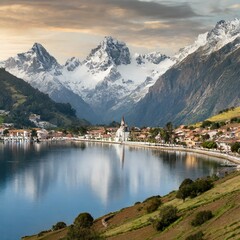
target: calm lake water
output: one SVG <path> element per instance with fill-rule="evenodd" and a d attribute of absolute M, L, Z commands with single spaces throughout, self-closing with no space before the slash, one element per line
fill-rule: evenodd
<path fill-rule="evenodd" d="M 133 204 L 138 201 L 142 201 L 151 195 L 165 195 L 179 186 L 183 179 L 188 178 L 195 179 L 199 177 L 215 174 L 220 165 L 221 161 L 215 158 L 203 156 L 191 153 L 177 152 L 164 152 L 148 149 L 136 148 L 119 145 L 71 143 L 59 144 L 50 143 L 32 144 L 0 144 L 0 240 L 12 240 L 19 239 L 23 236 L 34 234 L 49 228 L 58 221 L 63 221 L 70 225 L 80 212 L 88 212 L 95 218 Z"/>

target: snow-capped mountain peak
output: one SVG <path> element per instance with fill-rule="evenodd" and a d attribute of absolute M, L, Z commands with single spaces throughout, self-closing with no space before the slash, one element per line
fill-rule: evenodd
<path fill-rule="evenodd" d="M 17 72 L 19 77 L 19 72 L 25 73 L 29 74 L 27 75 L 41 72 L 54 71 L 57 76 L 58 69 L 61 68 L 61 67 L 55 58 L 48 53 L 44 47 L 40 44 L 39 43 L 35 43 L 32 48 L 28 51 L 24 53 L 17 54 L 17 56 L 13 57 L 10 58 L 5 61 L 4 64 L 7 69 L 11 69 L 12 73 Z M 23 75 L 20 76 L 23 77 Z"/>
<path fill-rule="evenodd" d="M 41 66 L 43 69 L 44 70 L 51 70 L 57 67 L 61 67 L 60 66 L 55 58 L 49 54 L 45 48 L 40 44 L 38 43 L 34 43 L 33 47 L 29 50 L 26 54 L 30 56 L 30 58 L 34 58 L 36 62 L 40 63 L 39 64 L 39 68 L 41 64 Z"/>
<path fill-rule="evenodd" d="M 118 66 L 123 64 L 126 65 L 131 63 L 130 53 L 128 48 L 125 43 L 119 41 L 111 37 L 105 37 L 103 41 L 96 47 L 98 48 L 93 49 L 85 61 L 86 65 L 91 69 L 95 69 L 97 68 L 100 70 L 104 71 L 106 70 L 112 65 Z"/>
<path fill-rule="evenodd" d="M 235 18 L 235 19 L 231 21 L 227 21 L 223 20 L 219 21 L 213 29 L 209 32 L 208 37 L 209 40 L 215 38 L 221 39 L 224 37 L 231 37 L 229 38 L 236 36 L 240 33 L 240 19 Z"/>
<path fill-rule="evenodd" d="M 237 19 L 235 19 L 231 21 L 226 21 L 222 20 L 218 22 L 214 28 L 210 31 L 203 34 L 200 34 L 196 40 L 193 44 L 185 47 L 178 52 L 174 57 L 178 63 L 179 62 L 180 62 L 190 54 L 202 47 L 206 55 L 208 55 L 215 51 L 219 50 L 221 48 L 227 44 L 233 41 L 238 37 L 240 37 L 240 19 L 235 18 Z"/>
<path fill-rule="evenodd" d="M 237 37 L 240 37 L 240 19 L 236 19 L 238 18 L 235 19 L 231 21 L 226 21 L 222 20 L 218 22 L 214 28 L 208 33 L 207 38 L 208 45 L 206 48 L 211 52 L 218 50 L 222 47 L 230 42 L 234 41 Z"/>

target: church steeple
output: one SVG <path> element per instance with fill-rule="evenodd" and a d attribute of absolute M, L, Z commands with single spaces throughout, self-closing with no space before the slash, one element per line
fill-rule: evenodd
<path fill-rule="evenodd" d="M 123 115 L 121 122 L 121 126 L 125 126 L 125 122 L 124 117 Z"/>
<path fill-rule="evenodd" d="M 121 124 L 119 128 L 116 133 L 116 138 L 115 138 L 117 142 L 122 142 L 127 141 L 129 134 L 129 132 L 127 124 L 126 125 L 124 117 L 122 117 Z"/>

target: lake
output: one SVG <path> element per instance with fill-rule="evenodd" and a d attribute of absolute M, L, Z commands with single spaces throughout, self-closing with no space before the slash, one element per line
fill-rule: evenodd
<path fill-rule="evenodd" d="M 63 221 L 70 225 L 80 212 L 88 212 L 95 218 L 131 205 L 138 201 L 142 201 L 152 195 L 164 195 L 177 188 L 185 178 L 195 179 L 202 176 L 207 176 L 216 173 L 220 166 L 221 160 L 215 158 L 192 153 L 168 151 L 170 152 L 149 149 L 137 148 L 114 144 L 88 143 L 44 143 L 36 144 L 0 143 L 0 232 L 1 240 L 10 240 L 19 239 L 24 236 L 38 233 L 43 230 L 51 228 L 53 224 Z"/>

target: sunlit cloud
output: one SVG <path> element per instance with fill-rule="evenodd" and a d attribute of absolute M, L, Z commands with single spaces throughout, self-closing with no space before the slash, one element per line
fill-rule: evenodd
<path fill-rule="evenodd" d="M 231 9 L 235 9 L 236 10 L 240 9 L 240 4 L 235 4 L 228 7 Z"/>

